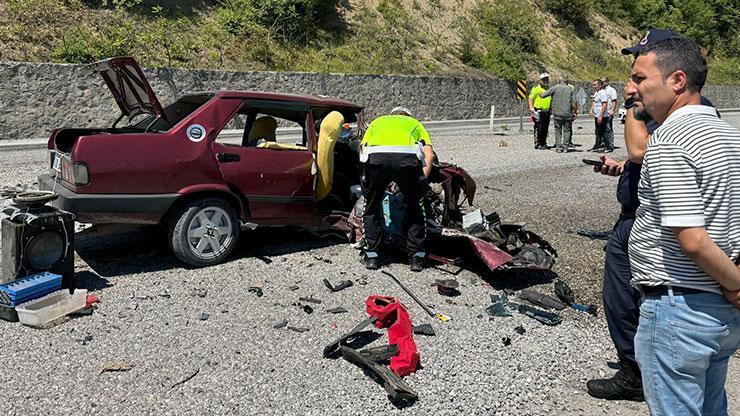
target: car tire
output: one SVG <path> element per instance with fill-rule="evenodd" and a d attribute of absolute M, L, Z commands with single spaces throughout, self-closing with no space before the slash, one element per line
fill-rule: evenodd
<path fill-rule="evenodd" d="M 237 244 L 240 232 L 239 219 L 234 208 L 225 200 L 218 198 L 207 198 L 194 201 L 189 203 L 176 212 L 170 223 L 169 230 L 169 245 L 175 256 L 184 263 L 197 267 L 202 267 L 221 263 L 229 256 Z"/>

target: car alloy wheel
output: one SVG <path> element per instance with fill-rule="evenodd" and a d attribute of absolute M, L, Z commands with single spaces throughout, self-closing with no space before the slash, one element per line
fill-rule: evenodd
<path fill-rule="evenodd" d="M 233 250 L 238 242 L 240 229 L 239 220 L 236 209 L 224 199 L 218 198 L 205 198 L 190 202 L 180 208 L 170 220 L 169 235 L 170 248 L 178 259 L 192 266 L 199 267 L 217 264 L 225 260 Z"/>
<path fill-rule="evenodd" d="M 192 253 L 197 257 L 205 260 L 209 260 L 217 258 L 222 255 L 231 246 L 233 238 L 233 228 L 232 220 L 229 214 L 219 207 L 205 207 L 196 213 L 189 223 L 187 232 L 189 247 Z"/>

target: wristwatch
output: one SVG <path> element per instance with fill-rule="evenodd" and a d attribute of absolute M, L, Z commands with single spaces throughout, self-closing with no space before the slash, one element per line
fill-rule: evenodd
<path fill-rule="evenodd" d="M 625 109 L 629 109 L 634 107 L 635 105 L 634 99 L 633 98 L 629 98 L 624 101 L 624 105 Z"/>

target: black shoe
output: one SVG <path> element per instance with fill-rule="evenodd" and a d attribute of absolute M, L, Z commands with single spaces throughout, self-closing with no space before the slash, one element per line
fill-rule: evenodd
<path fill-rule="evenodd" d="M 379 269 L 379 259 L 376 255 L 376 257 L 369 257 L 368 258 L 367 253 L 363 253 L 361 261 L 365 268 L 369 270 L 375 270 Z"/>
<path fill-rule="evenodd" d="M 424 263 L 425 259 L 424 257 L 416 256 L 412 256 L 409 261 L 410 266 L 410 270 L 414 272 L 421 272 L 424 268 Z"/>
<path fill-rule="evenodd" d="M 619 370 L 612 378 L 606 379 L 595 379 L 587 382 L 587 390 L 589 395 L 595 398 L 610 400 L 621 400 L 644 401 L 644 397 L 642 385 L 639 375 L 635 376 L 628 374 L 630 371 Z"/>
<path fill-rule="evenodd" d="M 610 153 L 614 151 L 614 149 L 608 148 L 604 150 L 604 153 Z"/>

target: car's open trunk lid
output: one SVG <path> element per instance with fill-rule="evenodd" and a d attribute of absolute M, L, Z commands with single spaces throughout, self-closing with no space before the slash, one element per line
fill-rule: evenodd
<path fill-rule="evenodd" d="M 161 105 L 136 60 L 130 57 L 107 58 L 90 65 L 95 72 L 100 74 L 108 86 L 124 116 L 130 119 L 141 114 L 152 114 L 160 118 L 166 118 Z"/>

